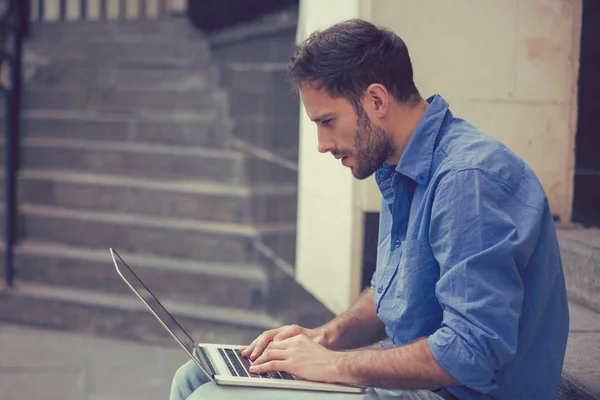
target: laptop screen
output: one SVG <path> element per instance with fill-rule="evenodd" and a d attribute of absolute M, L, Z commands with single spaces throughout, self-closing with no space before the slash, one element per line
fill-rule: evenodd
<path fill-rule="evenodd" d="M 118 254 L 118 253 L 111 248 L 111 252 L 117 270 L 122 277 L 130 286 L 155 315 L 165 326 L 187 351 L 191 357 L 202 363 L 201 355 L 197 354 L 195 342 L 191 338 L 175 319 L 164 307 L 140 279 Z M 206 373 L 211 370 L 203 365 Z"/>

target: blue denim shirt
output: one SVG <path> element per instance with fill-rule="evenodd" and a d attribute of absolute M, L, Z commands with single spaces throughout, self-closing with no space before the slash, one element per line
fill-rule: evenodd
<path fill-rule="evenodd" d="M 430 351 L 441 367 L 464 385 L 446 388 L 461 400 L 474 399 L 556 399 L 568 333 L 569 316 L 563 272 L 554 223 L 543 188 L 529 166 L 503 145 L 465 121 L 453 116 L 446 101 L 439 94 L 427 99 L 430 105 L 408 144 L 398 166 L 382 165 L 375 174 L 382 196 L 376 272 L 370 285 L 375 291 L 376 311 L 394 345 L 401 345 L 422 337 L 427 337 Z"/>

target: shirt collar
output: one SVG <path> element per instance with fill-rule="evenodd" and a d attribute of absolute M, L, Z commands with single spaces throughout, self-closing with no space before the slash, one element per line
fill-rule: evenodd
<path fill-rule="evenodd" d="M 376 172 L 375 177 L 378 186 L 383 198 L 387 204 L 392 204 L 394 197 L 394 184 L 393 180 L 394 170 L 394 166 L 384 163 L 379 168 Z"/>
<path fill-rule="evenodd" d="M 430 105 L 417 126 L 397 166 L 383 163 L 376 172 L 375 178 L 379 188 L 384 198 L 388 204 L 392 204 L 394 197 L 394 189 L 395 183 L 394 176 L 396 171 L 414 180 L 419 184 L 425 185 L 429 182 L 435 144 L 445 117 L 450 112 L 448 103 L 444 100 L 442 96 L 436 94 L 428 98 L 427 101 Z"/>
<path fill-rule="evenodd" d="M 423 116 L 412 135 L 406 148 L 395 170 L 419 183 L 417 184 L 425 185 L 429 182 L 432 163 L 436 140 L 445 117 L 449 110 L 449 105 L 440 95 L 436 94 L 426 99 L 430 105 Z"/>

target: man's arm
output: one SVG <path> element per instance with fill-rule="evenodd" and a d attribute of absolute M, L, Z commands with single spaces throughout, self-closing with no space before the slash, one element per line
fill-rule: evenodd
<path fill-rule="evenodd" d="M 403 389 L 429 389 L 462 384 L 448 374 L 434 359 L 428 347 L 427 338 L 423 338 L 404 346 L 365 350 L 342 353 L 338 358 L 336 369 L 337 376 L 334 381 L 384 388 Z"/>
<path fill-rule="evenodd" d="M 256 373 L 272 371 L 285 371 L 301 378 L 309 380 L 335 383 L 339 382 L 394 389 L 414 389 L 435 388 L 453 385 L 461 385 L 461 383 L 448 374 L 434 359 L 428 347 L 427 339 L 423 338 L 404 346 L 350 351 L 344 352 L 328 350 L 303 335 L 299 335 L 279 342 L 273 342 L 265 352 L 253 364 L 249 371 Z"/>
<path fill-rule="evenodd" d="M 325 338 L 325 347 L 333 350 L 350 349 L 370 345 L 386 337 L 385 328 L 383 324 L 376 314 L 374 300 L 375 291 L 370 288 L 366 288 L 362 293 L 357 301 L 345 312 L 339 315 L 331 321 L 315 330 L 322 332 Z"/>

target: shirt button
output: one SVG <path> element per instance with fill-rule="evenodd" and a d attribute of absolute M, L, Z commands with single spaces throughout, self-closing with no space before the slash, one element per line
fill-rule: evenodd
<path fill-rule="evenodd" d="M 396 248 L 400 247 L 401 242 L 398 238 L 396 241 L 395 239 L 395 246 Z"/>
<path fill-rule="evenodd" d="M 383 287 L 381 286 L 379 286 L 377 290 L 378 293 L 381 294 L 383 290 Z"/>

